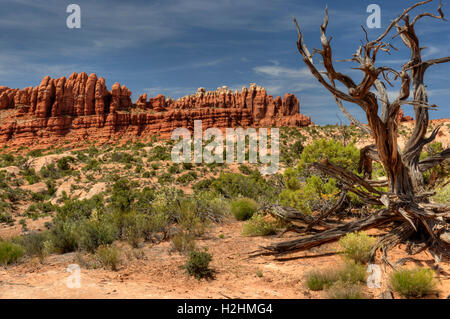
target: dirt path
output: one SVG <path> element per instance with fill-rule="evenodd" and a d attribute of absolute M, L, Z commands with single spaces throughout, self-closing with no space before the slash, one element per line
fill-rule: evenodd
<path fill-rule="evenodd" d="M 269 255 L 248 259 L 248 254 L 262 245 L 281 239 L 270 237 L 245 237 L 241 236 L 242 222 L 230 222 L 225 224 L 211 227 L 203 239 L 198 240 L 198 247 L 207 247 L 213 258 L 211 265 L 216 271 L 215 280 L 198 280 L 187 277 L 183 267 L 186 257 L 176 253 L 170 253 L 171 247 L 169 241 L 156 245 L 145 244 L 142 249 L 143 257 L 129 259 L 124 251 L 121 265 L 117 271 L 81 268 L 81 288 L 69 289 L 66 284 L 69 274 L 66 270 L 69 264 L 77 263 L 78 259 L 76 253 L 48 256 L 43 265 L 36 260 L 5 268 L 0 268 L 0 298 L 322 298 L 326 297 L 325 292 L 309 292 L 304 283 L 304 275 L 313 269 L 335 267 L 342 262 L 341 257 L 332 253 L 336 251 L 336 244 L 325 245 L 319 248 L 286 256 L 284 261 L 278 261 Z M 433 259 L 427 252 L 414 256 L 414 260 L 406 265 L 418 263 L 424 266 L 431 263 Z M 438 287 L 440 291 L 439 296 L 432 297 L 446 298 L 450 293 L 450 284 L 447 278 Z M 373 298 L 379 298 L 386 285 L 385 279 L 381 289 L 366 289 L 366 293 Z M 407 256 L 401 249 L 396 249 L 389 255 L 394 261 Z M 450 269 L 449 265 L 444 265 L 444 271 L 449 275 Z M 122 244 L 125 250 L 130 250 L 127 244 Z"/>

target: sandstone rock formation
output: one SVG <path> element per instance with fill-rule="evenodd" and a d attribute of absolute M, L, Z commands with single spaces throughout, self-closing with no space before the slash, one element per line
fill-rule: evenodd
<path fill-rule="evenodd" d="M 268 95 L 265 89 L 254 84 L 233 92 L 225 86 L 211 92 L 201 88 L 194 94 L 176 100 L 160 95 L 150 97 L 146 94 L 140 95 L 134 105 L 131 100 L 131 92 L 126 86 L 114 83 L 110 91 L 106 88 L 105 79 L 94 74 L 88 75 L 83 72 L 78 74 L 74 73 L 67 78 L 52 79 L 47 75 L 37 87 L 29 87 L 21 90 L 0 86 L 0 144 L 27 145 L 60 140 L 79 141 L 85 139 L 96 141 L 104 141 L 110 138 L 160 134 L 168 135 L 177 127 L 192 128 L 194 120 L 202 120 L 204 128 L 211 127 L 223 128 L 241 126 L 267 127 L 276 126 L 306 126 L 311 124 L 310 118 L 299 113 L 299 100 L 292 94 L 287 94 L 282 98 Z"/>
<path fill-rule="evenodd" d="M 405 115 L 402 109 L 400 109 L 398 115 L 398 120 L 399 124 L 401 122 L 408 122 L 415 121 L 413 120 L 415 119 L 410 116 Z"/>

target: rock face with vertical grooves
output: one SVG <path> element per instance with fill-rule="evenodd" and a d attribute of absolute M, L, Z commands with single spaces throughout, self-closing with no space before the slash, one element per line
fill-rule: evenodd
<path fill-rule="evenodd" d="M 215 127 L 222 129 L 231 127 L 307 126 L 311 124 L 310 118 L 299 113 L 299 101 L 295 95 L 287 94 L 282 98 L 268 95 L 265 89 L 254 84 L 233 92 L 224 86 L 212 91 L 201 88 L 194 94 L 174 100 L 160 94 L 155 97 L 150 97 L 146 94 L 141 95 L 133 105 L 131 98 L 132 92 L 124 85 L 115 82 L 109 91 L 106 86 L 105 79 L 94 74 L 88 75 L 84 72 L 71 74 L 68 78 L 64 77 L 53 79 L 48 76 L 44 77 L 39 86 L 25 88 L 21 90 L 0 86 L 0 145 L 25 145 L 48 144 L 58 141 L 73 142 L 84 140 L 104 142 L 111 138 L 133 138 L 146 135 L 170 135 L 174 128 L 185 127 L 192 129 L 194 120 L 202 120 L 204 128 Z"/>

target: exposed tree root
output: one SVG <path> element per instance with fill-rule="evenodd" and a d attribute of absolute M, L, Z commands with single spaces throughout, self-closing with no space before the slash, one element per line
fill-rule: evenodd
<path fill-rule="evenodd" d="M 320 232 L 319 234 L 293 240 L 274 244 L 263 248 L 275 254 L 282 254 L 297 251 L 305 250 L 327 243 L 335 241 L 348 233 L 365 229 L 375 227 L 393 220 L 395 216 L 384 209 L 357 221 L 351 222 L 338 227 Z"/>

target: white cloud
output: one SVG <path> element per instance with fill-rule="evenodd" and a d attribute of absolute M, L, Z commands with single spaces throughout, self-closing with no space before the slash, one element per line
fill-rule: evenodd
<path fill-rule="evenodd" d="M 284 67 L 277 65 L 270 65 L 268 66 L 262 66 L 254 67 L 253 69 L 256 73 L 270 76 L 274 77 L 295 78 L 300 78 L 306 76 L 310 74 L 308 70 L 306 68 L 300 69 L 293 69 Z"/>

